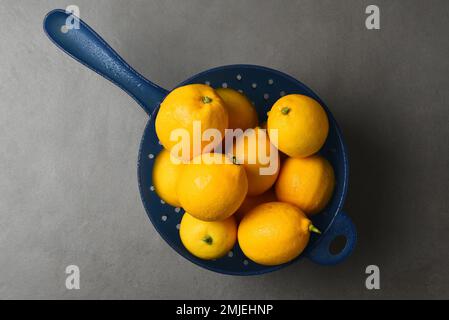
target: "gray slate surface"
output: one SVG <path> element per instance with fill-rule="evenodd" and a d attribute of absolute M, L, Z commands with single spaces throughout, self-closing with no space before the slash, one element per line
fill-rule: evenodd
<path fill-rule="evenodd" d="M 365 7 L 373 1 L 358 0 L 330 1 L 183 0 L 155 1 L 62 1 L 0 0 L 0 7 L 0 193 L 0 298 L 187 298 L 263 298 L 297 299 L 310 298 L 449 298 L 449 143 L 449 90 L 449 1 L 374 0 L 381 9 L 381 31 L 368 31 L 365 27 Z M 75 3 L 81 8 L 81 17 L 103 36 L 128 62 L 150 79 L 167 88 L 196 73 L 214 66 L 237 63 L 261 64 L 289 73 L 314 89 L 331 108 L 343 131 L 350 151 L 351 169 L 350 188 L 345 210 L 353 217 L 359 231 L 359 244 L 353 256 L 343 264 L 330 268 L 304 261 L 272 274 L 245 278 L 220 275 L 201 269 L 180 257 L 162 240 L 148 220 L 140 200 L 136 178 L 136 164 L 139 142 L 148 117 L 126 94 L 68 57 L 51 44 L 42 31 L 42 18 L 53 8 L 63 8 Z M 365 290 L 365 266 L 375 264 L 381 268 L 381 291 Z M 69 291 L 65 289 L 65 266 L 75 264 L 81 268 L 81 289 Z"/>

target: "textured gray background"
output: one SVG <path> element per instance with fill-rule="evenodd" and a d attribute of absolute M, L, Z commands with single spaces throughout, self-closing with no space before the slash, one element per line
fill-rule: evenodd
<path fill-rule="evenodd" d="M 449 298 L 449 142 L 449 89 L 449 1 L 314 0 L 302 1 L 192 1 L 46 1 L 0 0 L 0 268 L 0 298 L 287 298 Z M 340 124 L 348 144 L 351 162 L 350 190 L 345 209 L 357 224 L 360 239 L 357 249 L 349 260 L 336 267 L 320 267 L 305 260 L 273 274 L 246 278 L 226 276 L 203 270 L 180 257 L 161 239 L 148 220 L 140 200 L 136 178 L 136 164 L 139 142 L 148 117 L 132 99 L 108 82 L 68 57 L 51 44 L 42 31 L 42 19 L 50 9 L 77 3 L 83 18 L 95 29 L 134 67 L 156 83 L 169 88 L 191 75 L 214 66 L 237 63 L 260 64 L 286 72 L 306 83 L 326 101 Z M 364 25 L 365 7 L 373 2 L 381 7 L 381 31 L 367 31 Z M 376 263 L 381 269 L 381 291 L 365 290 L 365 266 Z M 77 264 L 81 270 L 81 290 L 66 291 L 64 270 L 68 264 Z"/>

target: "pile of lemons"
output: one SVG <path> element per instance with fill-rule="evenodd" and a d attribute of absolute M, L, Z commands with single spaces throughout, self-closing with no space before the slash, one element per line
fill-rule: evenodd
<path fill-rule="evenodd" d="M 326 159 L 316 154 L 321 149 L 328 135 L 329 125 L 326 113 L 318 102 L 306 96 L 297 94 L 286 95 L 275 102 L 268 114 L 268 120 L 259 127 L 257 114 L 251 102 L 241 93 L 229 88 L 214 89 L 201 83 L 176 88 L 162 102 L 155 121 L 157 135 L 165 149 L 156 157 L 152 177 L 155 189 L 161 199 L 173 206 L 182 207 L 185 211 L 179 230 L 182 243 L 189 252 L 202 259 L 216 259 L 228 253 L 237 241 L 244 254 L 254 262 L 264 265 L 276 265 L 285 263 L 299 256 L 308 243 L 311 232 L 320 232 L 312 224 L 309 217 L 322 211 L 329 201 L 334 190 L 335 180 L 333 168 Z M 201 123 L 201 134 L 212 128 L 224 138 L 226 129 L 253 129 L 250 134 L 235 137 L 232 146 L 221 153 L 212 151 L 223 144 L 225 140 L 213 139 L 201 143 L 201 148 L 194 148 L 195 130 L 194 121 Z M 267 139 L 265 154 L 279 156 L 280 160 L 270 174 L 262 174 L 260 169 L 271 165 L 251 158 L 249 144 L 260 139 Z M 189 133 L 190 143 L 186 153 L 173 152 L 177 143 L 172 133 L 181 128 Z M 270 139 L 271 132 L 276 132 L 276 139 Z"/>

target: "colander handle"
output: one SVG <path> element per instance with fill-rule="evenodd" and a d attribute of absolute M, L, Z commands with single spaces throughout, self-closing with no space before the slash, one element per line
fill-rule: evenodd
<path fill-rule="evenodd" d="M 56 9 L 48 13 L 44 20 L 43 27 L 48 37 L 62 50 L 73 58 L 115 84 L 126 92 L 137 101 L 148 114 L 150 115 L 167 94 L 166 90 L 154 84 L 138 73 L 121 58 L 99 35 L 80 19 L 69 12 L 60 9 Z"/>
<path fill-rule="evenodd" d="M 340 212 L 335 218 L 329 230 L 321 236 L 314 247 L 306 254 L 309 259 L 316 263 L 323 265 L 334 265 L 343 261 L 351 254 L 355 247 L 357 240 L 357 234 L 355 226 L 352 221 L 344 212 Z M 339 236 L 344 236 L 346 239 L 346 243 L 343 249 L 338 254 L 331 254 L 330 249 L 331 243 Z"/>

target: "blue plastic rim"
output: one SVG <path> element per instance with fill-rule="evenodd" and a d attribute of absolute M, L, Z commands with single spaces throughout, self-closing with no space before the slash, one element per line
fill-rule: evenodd
<path fill-rule="evenodd" d="M 215 88 L 227 87 L 242 91 L 255 105 L 261 122 L 266 120 L 266 114 L 277 99 L 286 94 L 304 94 L 317 100 L 325 109 L 328 115 L 330 126 L 329 135 L 320 153 L 329 160 L 335 170 L 336 186 L 332 199 L 323 212 L 313 217 L 313 222 L 323 233 L 319 236 L 313 235 L 304 253 L 289 263 L 277 266 L 262 266 L 251 261 L 244 256 L 237 244 L 225 257 L 210 261 L 202 260 L 190 254 L 181 243 L 178 229 L 183 213 L 183 209 L 172 207 L 159 198 L 152 184 L 152 171 L 155 158 L 162 149 L 155 132 L 154 120 L 159 105 L 168 91 L 154 84 L 139 74 L 126 63 L 103 39 L 81 20 L 79 29 L 64 30 L 63 26 L 71 14 L 61 10 L 54 10 L 44 18 L 44 29 L 47 35 L 58 47 L 78 61 L 114 83 L 135 99 L 150 116 L 142 138 L 138 159 L 138 183 L 143 204 L 151 221 L 164 240 L 176 251 L 185 258 L 202 267 L 219 273 L 235 275 L 250 275 L 261 274 L 281 269 L 305 256 L 317 263 L 324 265 L 334 265 L 344 260 L 351 254 L 357 240 L 356 230 L 351 220 L 342 210 L 347 191 L 348 176 L 349 170 L 347 152 L 340 130 L 334 118 L 325 104 L 314 92 L 297 80 L 276 70 L 254 65 L 234 65 L 219 67 L 202 72 L 182 82 L 179 86 L 195 83 L 205 83 Z M 346 244 L 340 253 L 332 254 L 329 249 L 332 242 L 338 236 L 346 236 Z"/>

